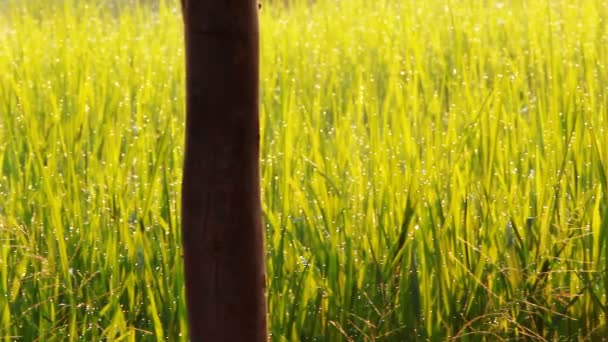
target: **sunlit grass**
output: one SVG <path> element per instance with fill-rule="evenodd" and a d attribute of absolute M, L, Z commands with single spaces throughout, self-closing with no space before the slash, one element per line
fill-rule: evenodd
<path fill-rule="evenodd" d="M 568 340 L 605 336 L 608 305 L 608 210 L 606 166 L 608 162 L 608 2 L 599 0 L 561 1 L 318 0 L 262 2 L 262 164 L 264 219 L 266 224 L 269 318 L 273 341 L 416 340 L 526 338 Z M 180 241 L 179 196 L 183 150 L 183 39 L 178 7 L 174 2 L 158 4 L 67 0 L 0 0 L 0 336 L 20 340 L 174 340 L 187 336 Z"/>

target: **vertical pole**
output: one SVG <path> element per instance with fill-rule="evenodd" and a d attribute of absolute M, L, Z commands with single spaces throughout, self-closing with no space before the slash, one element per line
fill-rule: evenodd
<path fill-rule="evenodd" d="M 185 27 L 187 96 L 186 143 L 182 195 L 182 224 L 187 301 L 191 341 L 267 341 L 265 286 L 265 275 L 259 180 L 259 68 L 257 0 L 182 0 Z"/>

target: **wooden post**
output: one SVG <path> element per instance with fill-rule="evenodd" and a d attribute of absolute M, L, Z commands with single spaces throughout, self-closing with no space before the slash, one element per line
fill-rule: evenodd
<path fill-rule="evenodd" d="M 187 95 L 186 146 L 183 181 L 182 208 L 182 224 L 187 301 L 191 341 L 229 341 L 242 342 L 267 340 L 265 287 L 265 275 L 259 182 L 259 68 L 257 0 L 182 0 L 185 27 Z"/>

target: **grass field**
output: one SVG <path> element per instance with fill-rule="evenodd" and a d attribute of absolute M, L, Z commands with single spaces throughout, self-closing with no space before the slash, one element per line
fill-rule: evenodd
<path fill-rule="evenodd" d="M 267 247 L 269 321 L 272 341 L 550 340 L 555 341 L 599 340 L 608 334 L 608 2 L 603 0 L 461 0 L 262 1 L 262 148 L 263 202 Z M 144 2 L 53 0 L 1 0 L 0 11 L 0 339 L 21 341 L 178 340 L 187 338 L 179 217 L 184 113 L 184 50 L 178 2 Z"/>

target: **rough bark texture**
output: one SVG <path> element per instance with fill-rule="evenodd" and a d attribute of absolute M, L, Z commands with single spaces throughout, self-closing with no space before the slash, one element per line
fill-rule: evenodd
<path fill-rule="evenodd" d="M 182 0 L 186 37 L 187 63 L 187 99 L 186 152 L 184 168 L 182 208 L 182 222 L 187 300 L 191 341 L 267 341 L 266 320 L 265 275 L 259 182 L 258 35 L 257 2 L 253 0 Z"/>

